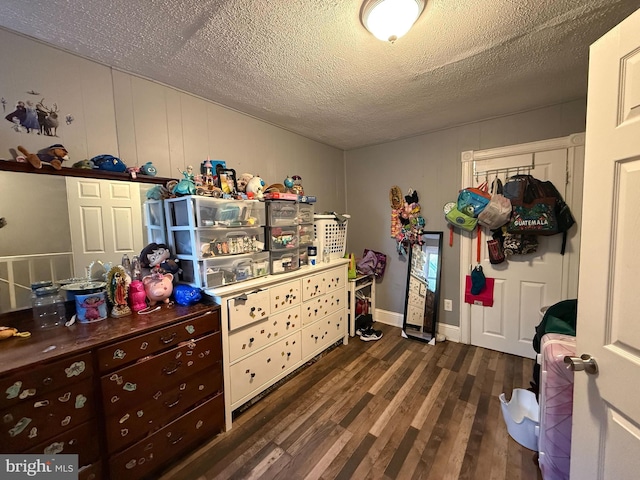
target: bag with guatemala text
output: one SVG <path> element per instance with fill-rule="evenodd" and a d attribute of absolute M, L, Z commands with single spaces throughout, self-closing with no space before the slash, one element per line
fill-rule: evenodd
<path fill-rule="evenodd" d="M 556 198 L 550 194 L 541 184 L 541 182 L 530 175 L 517 175 L 513 181 L 517 186 L 511 190 L 506 187 L 512 182 L 511 178 L 505 187 L 505 192 L 517 190 L 518 198 L 511 198 L 512 210 L 510 219 L 507 225 L 507 232 L 513 234 L 544 235 L 553 235 L 559 232 L 556 211 Z"/>

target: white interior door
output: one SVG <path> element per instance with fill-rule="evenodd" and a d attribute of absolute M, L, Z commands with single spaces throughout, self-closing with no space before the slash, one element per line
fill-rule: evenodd
<path fill-rule="evenodd" d="M 577 372 L 575 376 L 571 469 L 571 478 L 575 480 L 606 479 L 624 480 L 640 478 L 640 404 L 638 397 L 640 374 L 640 324 L 638 320 L 637 283 L 640 270 L 638 196 L 640 189 L 640 10 L 630 17 L 592 46 L 589 75 L 581 261 L 579 279 L 577 334 L 577 355 L 588 354 L 596 359 L 600 371 L 596 375 Z"/>
<path fill-rule="evenodd" d="M 535 354 L 532 345 L 535 327 L 540 322 L 539 312 L 541 307 L 553 304 L 561 300 L 563 269 L 561 250 L 562 235 L 538 237 L 539 244 L 536 253 L 509 256 L 504 263 L 496 265 L 490 263 L 486 241 L 492 237 L 490 229 L 483 229 L 481 243 L 481 264 L 485 276 L 495 279 L 493 308 L 470 304 L 471 330 L 471 344 L 507 353 L 533 358 Z M 567 175 L 568 149 L 562 148 L 553 150 L 507 157 L 476 161 L 476 171 L 482 172 L 496 170 L 504 183 L 507 174 L 506 169 L 512 169 L 509 174 L 517 173 L 515 167 L 530 165 L 536 166 L 529 172 L 535 177 L 541 180 L 550 180 L 566 198 L 565 188 Z M 472 258 L 475 266 L 477 259 L 477 241 L 472 241 L 471 245 L 473 249 Z M 495 178 L 494 174 L 487 177 L 489 181 Z"/>
<path fill-rule="evenodd" d="M 113 181 L 70 177 L 66 177 L 71 233 L 74 256 L 74 270 L 76 276 L 84 276 L 87 267 L 93 261 L 97 260 L 114 265 L 120 264 L 123 254 L 130 256 L 138 255 L 144 246 L 140 191 L 138 185 L 130 182 Z"/>

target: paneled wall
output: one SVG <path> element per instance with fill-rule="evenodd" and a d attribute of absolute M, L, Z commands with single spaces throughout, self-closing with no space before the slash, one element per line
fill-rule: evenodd
<path fill-rule="evenodd" d="M 188 164 L 195 167 L 208 158 L 223 160 L 239 174 L 247 172 L 260 175 L 268 184 L 279 183 L 288 175 L 300 175 L 306 193 L 318 196 L 318 211 L 343 211 L 345 207 L 343 152 L 203 99 L 161 84 L 110 68 L 19 35 L 0 29 L 0 66 L 0 95 L 5 101 L 0 119 L 0 158 L 12 158 L 12 150 L 21 144 L 33 151 L 61 142 L 70 152 L 71 163 L 105 153 L 119 156 L 128 166 L 141 165 L 152 160 L 161 176 L 178 177 Z M 29 101 L 34 105 L 43 100 L 50 109 L 57 104 L 60 125 L 55 136 L 40 135 L 36 132 L 14 131 L 11 122 L 3 117 L 14 111 L 16 103 Z M 65 120 L 68 114 L 74 118 L 69 125 Z"/>
<path fill-rule="evenodd" d="M 346 155 L 347 189 L 347 211 L 352 216 L 348 230 L 348 249 L 360 257 L 365 247 L 383 252 L 388 256 L 387 269 L 376 290 L 376 309 L 403 315 L 407 273 L 407 259 L 396 253 L 396 244 L 390 235 L 390 216 L 389 189 L 394 185 L 399 185 L 405 194 L 411 187 L 418 192 L 423 215 L 426 220 L 426 230 L 445 231 L 439 322 L 459 327 L 460 241 L 459 232 L 454 235 L 453 246 L 449 247 L 449 230 L 443 215 L 443 204 L 456 200 L 461 180 L 461 151 L 478 150 L 565 136 L 585 130 L 586 100 L 577 100 L 571 102 L 457 127 L 380 145 L 348 151 Z M 443 298 L 453 299 L 453 312 L 442 311 Z"/>

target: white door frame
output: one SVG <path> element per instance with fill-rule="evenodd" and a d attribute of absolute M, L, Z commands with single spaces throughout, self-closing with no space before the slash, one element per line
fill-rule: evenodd
<path fill-rule="evenodd" d="M 568 148 L 568 162 L 567 166 L 569 179 L 565 200 L 570 207 L 577 222 L 577 228 L 572 229 L 567 239 L 567 251 L 563 257 L 563 271 L 562 290 L 562 298 L 577 298 L 577 290 L 579 255 L 579 236 L 582 202 L 583 162 L 585 133 L 578 133 L 563 137 L 540 141 L 476 151 L 466 151 L 461 153 L 462 170 L 461 189 L 474 184 L 474 161 L 534 153 Z M 471 344 L 471 305 L 464 302 L 465 280 L 475 262 L 472 256 L 476 232 L 457 232 L 456 238 L 460 238 L 460 285 L 459 289 L 460 321 L 460 343 Z"/>

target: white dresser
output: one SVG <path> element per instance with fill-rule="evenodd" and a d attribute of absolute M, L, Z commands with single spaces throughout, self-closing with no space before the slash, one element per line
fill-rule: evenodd
<path fill-rule="evenodd" d="M 206 290 L 221 306 L 221 312 L 225 397 L 226 431 L 232 427 L 232 412 L 299 367 L 309 360 L 340 340 L 348 344 L 348 283 L 347 274 L 348 260 L 340 259 L 312 267 L 308 266 L 292 272 L 263 277 L 231 285 Z"/>

